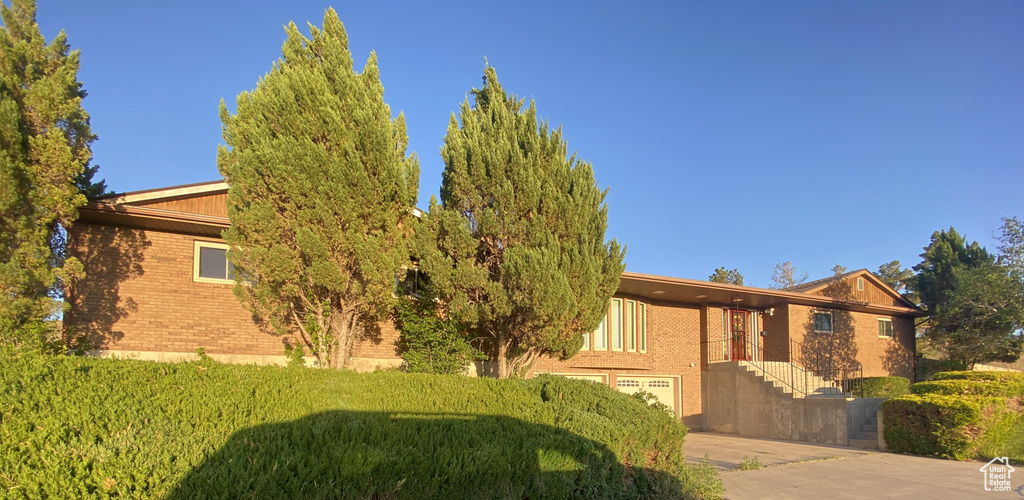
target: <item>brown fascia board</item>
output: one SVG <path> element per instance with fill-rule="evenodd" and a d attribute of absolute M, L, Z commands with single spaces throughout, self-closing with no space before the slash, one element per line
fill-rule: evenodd
<path fill-rule="evenodd" d="M 129 192 L 110 195 L 99 200 L 100 203 L 113 204 L 126 204 L 182 198 L 221 191 L 227 191 L 228 185 L 224 180 L 197 183 Z"/>
<path fill-rule="evenodd" d="M 167 224 L 175 224 L 185 228 L 188 233 L 219 236 L 220 232 L 230 226 L 230 218 L 198 214 L 194 214 L 161 209 L 123 205 L 119 205 L 97 202 L 90 202 L 79 209 L 79 221 L 109 225 L 161 230 L 173 232 L 181 232 L 176 230 L 163 227 Z"/>
<path fill-rule="evenodd" d="M 712 304 L 730 305 L 730 299 L 714 299 L 714 294 L 720 297 L 724 294 L 744 299 L 746 303 L 740 306 L 764 308 L 776 305 L 792 304 L 908 315 L 923 316 L 924 312 L 915 307 L 886 306 L 861 302 L 844 301 L 829 297 L 798 292 L 750 287 L 705 281 L 628 272 L 622 272 L 622 280 L 690 289 L 709 293 L 706 301 L 689 297 L 684 298 L 667 293 L 660 295 L 645 293 L 633 293 L 650 299 L 701 304 Z M 620 292 L 624 288 L 620 282 Z"/>

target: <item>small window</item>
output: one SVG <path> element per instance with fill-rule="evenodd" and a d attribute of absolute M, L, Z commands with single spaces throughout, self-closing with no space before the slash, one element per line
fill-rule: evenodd
<path fill-rule="evenodd" d="M 886 338 L 893 338 L 893 329 L 892 320 L 888 318 L 879 318 L 878 321 L 879 333 L 879 337 Z"/>
<path fill-rule="evenodd" d="M 649 388 L 669 388 L 671 384 L 667 381 L 651 381 L 647 384 Z"/>
<path fill-rule="evenodd" d="M 582 346 L 580 350 L 583 351 L 589 351 L 590 349 L 590 333 L 584 333 L 582 334 L 583 338 L 583 342 Z"/>
<path fill-rule="evenodd" d="M 862 277 L 858 277 L 857 280 L 857 290 L 859 291 L 863 291 L 864 289 L 864 278 Z"/>
<path fill-rule="evenodd" d="M 626 303 L 625 320 L 626 336 L 627 350 L 631 352 L 635 352 L 637 348 L 636 307 L 637 305 L 635 301 L 631 300 L 627 300 Z"/>
<path fill-rule="evenodd" d="M 421 297 L 421 288 L 423 284 L 423 276 L 417 267 L 409 268 L 403 267 L 400 272 L 395 278 L 395 289 L 394 294 L 396 297 L 401 296 L 408 296 Z"/>
<path fill-rule="evenodd" d="M 594 341 L 594 351 L 603 351 L 607 350 L 607 313 L 606 316 L 600 323 L 593 333 Z"/>
<path fill-rule="evenodd" d="M 611 337 L 611 347 L 613 351 L 623 351 L 623 333 L 622 328 L 623 324 L 622 319 L 622 299 L 618 299 L 612 298 L 611 321 L 610 325 Z"/>
<path fill-rule="evenodd" d="M 227 258 L 228 245 L 210 242 L 196 241 L 194 249 L 194 281 L 203 282 L 233 284 L 235 278 L 233 265 Z"/>
<path fill-rule="evenodd" d="M 814 326 L 815 332 L 824 333 L 832 333 L 833 329 L 832 316 L 832 312 L 814 312 Z"/>
<path fill-rule="evenodd" d="M 634 379 L 618 379 L 617 382 L 617 386 L 621 388 L 639 388 L 641 385 L 639 381 Z"/>

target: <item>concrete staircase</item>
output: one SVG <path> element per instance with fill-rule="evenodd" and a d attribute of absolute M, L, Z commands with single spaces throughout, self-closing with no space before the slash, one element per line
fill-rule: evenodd
<path fill-rule="evenodd" d="M 849 439 L 849 446 L 855 448 L 878 450 L 878 421 L 876 415 L 872 415 L 867 420 Z"/>
<path fill-rule="evenodd" d="M 753 373 L 783 392 L 796 397 L 846 397 L 845 393 L 833 382 L 824 379 L 810 371 L 789 362 L 759 362 L 739 361 L 740 368 Z"/>

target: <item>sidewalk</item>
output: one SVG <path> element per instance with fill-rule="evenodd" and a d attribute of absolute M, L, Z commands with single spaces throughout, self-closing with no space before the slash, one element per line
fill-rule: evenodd
<path fill-rule="evenodd" d="M 733 499 L 894 499 L 912 498 L 933 499 L 1024 499 L 1024 469 L 1011 476 L 1011 492 L 984 491 L 981 462 L 959 462 L 933 458 L 870 451 L 838 446 L 749 438 L 720 434 L 695 432 L 687 435 L 684 447 L 688 461 L 698 460 L 706 454 L 721 472 L 727 491 L 724 498 Z M 745 456 L 751 458 L 756 456 L 765 467 L 759 470 L 745 471 L 734 470 Z"/>

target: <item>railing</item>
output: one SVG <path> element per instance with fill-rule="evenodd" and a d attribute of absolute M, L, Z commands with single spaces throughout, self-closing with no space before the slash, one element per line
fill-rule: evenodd
<path fill-rule="evenodd" d="M 791 340 L 787 344 L 766 346 L 762 343 L 754 346 L 741 337 L 702 342 L 702 354 L 706 353 L 705 364 L 726 361 L 745 361 L 760 371 L 767 377 L 777 381 L 788 388 L 796 395 L 853 395 L 862 396 L 862 385 L 859 381 L 863 376 L 861 364 L 840 359 L 835 353 L 806 349 L 803 344 Z"/>

